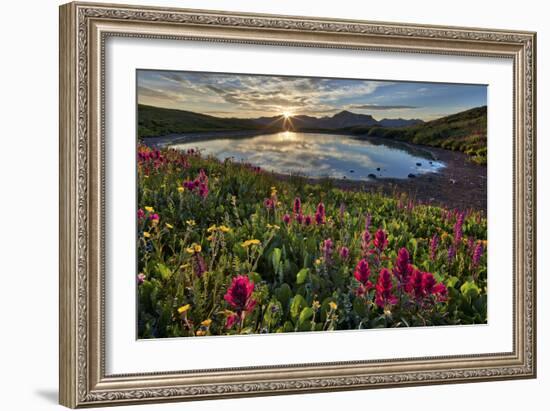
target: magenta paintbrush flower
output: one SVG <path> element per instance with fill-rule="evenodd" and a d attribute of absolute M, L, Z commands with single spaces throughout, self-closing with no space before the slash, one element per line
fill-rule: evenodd
<path fill-rule="evenodd" d="M 344 246 L 341 246 L 339 250 L 339 254 L 342 260 L 347 260 L 347 259 L 349 256 L 349 248 Z"/>
<path fill-rule="evenodd" d="M 289 214 L 285 214 L 283 217 L 283 222 L 286 224 L 290 224 L 291 220 L 291 216 Z"/>
<path fill-rule="evenodd" d="M 423 274 L 419 269 L 414 269 L 412 274 L 409 279 L 409 283 L 407 287 L 407 291 L 412 294 L 415 298 L 419 300 L 423 298 L 424 296 L 423 278 Z"/>
<path fill-rule="evenodd" d="M 293 207 L 293 211 L 295 215 L 298 215 L 302 213 L 301 203 L 301 199 L 298 197 L 296 197 L 294 201 Z"/>
<path fill-rule="evenodd" d="M 410 262 L 410 256 L 408 250 L 404 247 L 399 250 L 396 262 L 393 270 L 395 275 L 399 281 L 399 285 L 404 285 L 408 283 L 409 278 L 413 272 L 413 268 Z"/>
<path fill-rule="evenodd" d="M 310 215 L 306 215 L 304 219 L 304 223 L 306 226 L 310 226 L 312 223 L 312 217 Z"/>
<path fill-rule="evenodd" d="M 138 209 L 137 213 L 137 217 L 139 221 L 142 221 L 145 217 L 145 212 L 142 208 Z"/>
<path fill-rule="evenodd" d="M 361 285 L 367 289 L 367 291 L 373 288 L 373 284 L 370 280 L 370 276 L 371 272 L 367 260 L 361 259 L 356 266 L 354 273 L 354 276 L 357 281 L 361 283 Z"/>
<path fill-rule="evenodd" d="M 256 306 L 256 301 L 252 299 L 252 295 L 254 288 L 254 283 L 245 275 L 239 275 L 231 280 L 232 282 L 225 295 L 224 298 L 231 306 L 239 312 L 246 311 L 250 311 Z"/>
<path fill-rule="evenodd" d="M 383 267 L 380 272 L 376 286 L 375 302 L 379 307 L 384 308 L 388 306 L 395 305 L 398 301 L 397 297 L 393 293 L 393 284 L 390 271 Z"/>
<path fill-rule="evenodd" d="M 374 240 L 374 244 L 377 249 L 381 252 L 388 246 L 388 242 L 387 235 L 384 230 L 380 229 L 378 229 L 375 234 Z"/>
<path fill-rule="evenodd" d="M 425 296 L 431 296 L 435 297 L 438 302 L 445 301 L 447 296 L 447 290 L 446 286 L 442 283 L 438 283 L 432 273 L 424 272 L 422 278 L 422 284 L 423 292 Z"/>
<path fill-rule="evenodd" d="M 158 214 L 157 213 L 153 213 L 149 215 L 149 219 L 152 221 L 158 221 L 160 218 Z"/>
<path fill-rule="evenodd" d="M 317 207 L 317 209 L 315 215 L 315 220 L 316 224 L 320 225 L 325 223 L 325 217 L 326 219 L 325 212 L 325 207 L 323 203 L 321 202 L 320 202 Z"/>

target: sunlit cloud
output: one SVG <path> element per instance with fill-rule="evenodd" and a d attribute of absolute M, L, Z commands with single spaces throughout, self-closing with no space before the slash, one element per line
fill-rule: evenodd
<path fill-rule="evenodd" d="M 284 111 L 293 115 L 329 116 L 343 110 L 380 113 L 384 115 L 413 115 L 417 118 L 430 118 L 442 110 L 452 113 L 455 107 L 462 106 L 472 107 L 486 104 L 486 95 L 485 86 L 452 85 L 446 84 L 343 79 L 296 77 L 170 71 L 138 70 L 137 74 L 138 92 L 138 103 L 190 111 L 224 117 L 236 117 L 243 118 L 280 116 Z"/>

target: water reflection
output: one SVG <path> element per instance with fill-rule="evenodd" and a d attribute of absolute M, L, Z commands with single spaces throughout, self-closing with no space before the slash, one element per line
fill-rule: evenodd
<path fill-rule="evenodd" d="M 261 167 L 266 170 L 284 174 L 296 174 L 312 177 L 346 178 L 356 180 L 368 180 L 372 178 L 407 178 L 409 174 L 417 175 L 434 172 L 443 167 L 443 163 L 431 160 L 427 152 L 413 149 L 409 146 L 398 142 L 384 143 L 377 139 L 360 140 L 344 135 L 317 133 L 286 132 L 282 132 L 238 139 L 213 139 L 172 145 L 173 148 L 184 150 L 191 148 L 199 148 L 205 155 L 212 155 L 221 160 L 231 158 L 236 161 L 245 161 Z"/>

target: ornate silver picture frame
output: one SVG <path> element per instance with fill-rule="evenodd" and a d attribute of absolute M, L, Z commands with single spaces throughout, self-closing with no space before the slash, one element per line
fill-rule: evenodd
<path fill-rule="evenodd" d="M 498 380 L 536 378 L 536 34 L 531 32 L 325 19 L 298 17 L 84 3 L 77 2 L 60 6 L 60 403 L 70 408 L 137 403 L 284 394 Z M 509 352 L 417 358 L 392 358 L 373 360 L 212 369 L 198 371 L 148 372 L 133 374 L 108 375 L 105 366 L 105 208 L 110 206 L 105 201 L 105 41 L 113 37 L 248 44 L 262 46 L 292 46 L 438 55 L 471 56 L 506 59 L 513 62 L 513 164 L 513 255 L 513 349 Z"/>

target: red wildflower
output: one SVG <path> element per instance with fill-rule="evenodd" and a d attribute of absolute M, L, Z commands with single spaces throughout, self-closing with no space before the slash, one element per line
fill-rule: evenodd
<path fill-rule="evenodd" d="M 393 293 L 393 284 L 390 271 L 383 267 L 380 272 L 376 286 L 376 291 L 375 302 L 379 307 L 383 308 L 389 305 L 395 305 L 398 301 L 397 297 Z"/>
<path fill-rule="evenodd" d="M 321 202 L 320 202 L 317 207 L 317 209 L 315 215 L 315 220 L 316 224 L 320 225 L 325 223 L 325 208 L 323 203 Z"/>
<path fill-rule="evenodd" d="M 354 273 L 355 279 L 370 290 L 374 286 L 369 279 L 371 272 L 367 260 L 361 259 L 356 266 Z"/>
<path fill-rule="evenodd" d="M 409 278 L 413 271 L 413 266 L 409 263 L 410 257 L 408 250 L 404 247 L 398 251 L 398 255 L 393 271 L 394 275 L 398 278 L 400 285 L 404 285 L 408 283 Z"/>
<path fill-rule="evenodd" d="M 381 253 L 388 245 L 387 235 L 384 230 L 380 229 L 378 229 L 375 234 L 374 241 L 374 245 Z"/>
<path fill-rule="evenodd" d="M 224 298 L 229 304 L 239 312 L 244 311 L 250 311 L 256 306 L 256 301 L 251 298 L 254 287 L 254 283 L 245 275 L 239 275 L 231 280 L 232 282 L 225 295 Z"/>
<path fill-rule="evenodd" d="M 137 213 L 137 217 L 139 221 L 143 220 L 145 217 L 145 212 L 142 208 L 138 209 Z"/>
<path fill-rule="evenodd" d="M 294 201 L 293 208 L 293 213 L 297 215 L 302 213 L 301 206 L 301 199 L 298 197 L 296 197 Z"/>
<path fill-rule="evenodd" d="M 225 327 L 229 329 L 229 328 L 233 327 L 234 324 L 238 322 L 239 318 L 239 315 L 234 313 L 232 314 L 227 316 L 226 321 Z"/>
<path fill-rule="evenodd" d="M 349 256 L 349 248 L 344 246 L 341 246 L 339 250 L 339 254 L 342 260 L 346 260 Z"/>

